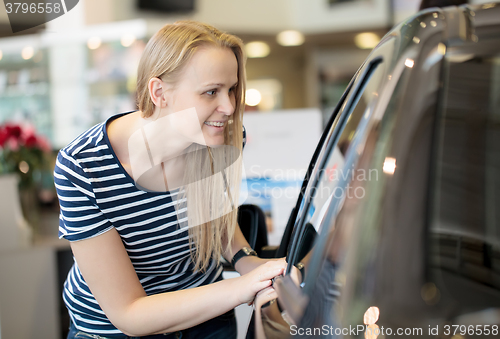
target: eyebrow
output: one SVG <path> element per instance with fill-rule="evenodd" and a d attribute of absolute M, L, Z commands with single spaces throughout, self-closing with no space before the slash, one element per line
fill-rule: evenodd
<path fill-rule="evenodd" d="M 225 85 L 221 83 L 209 83 L 202 86 L 205 87 L 222 87 Z M 237 85 L 238 83 L 238 81 L 236 82 L 231 86 L 229 87 L 233 87 Z"/>

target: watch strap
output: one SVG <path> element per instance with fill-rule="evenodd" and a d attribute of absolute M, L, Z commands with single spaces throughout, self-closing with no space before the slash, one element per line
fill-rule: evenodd
<path fill-rule="evenodd" d="M 235 267 L 236 262 L 242 258 L 246 256 L 257 256 L 257 253 L 253 249 L 246 247 L 244 247 L 238 251 L 233 257 L 231 261 L 232 266 Z"/>

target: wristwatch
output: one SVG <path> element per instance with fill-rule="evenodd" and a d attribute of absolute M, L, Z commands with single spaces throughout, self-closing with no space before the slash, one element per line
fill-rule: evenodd
<path fill-rule="evenodd" d="M 248 247 L 244 247 L 238 251 L 233 257 L 231 261 L 232 266 L 235 267 L 236 262 L 243 257 L 248 256 L 257 256 L 257 253 L 252 249 Z"/>

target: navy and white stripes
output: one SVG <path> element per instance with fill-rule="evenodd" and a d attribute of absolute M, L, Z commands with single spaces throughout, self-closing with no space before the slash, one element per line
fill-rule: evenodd
<path fill-rule="evenodd" d="M 149 295 L 153 294 L 190 288 L 211 283 L 220 277 L 222 269 L 212 262 L 205 273 L 192 272 L 194 267 L 191 258 L 188 237 L 186 209 L 176 210 L 175 205 L 183 201 L 178 200 L 178 192 L 146 192 L 136 187 L 133 180 L 122 167 L 110 146 L 105 127 L 107 122 L 97 125 L 81 135 L 59 152 L 54 173 L 55 182 L 60 204 L 59 236 L 74 241 L 91 238 L 114 228 L 118 231 L 145 292 Z M 78 330 L 109 337 L 124 335 L 111 324 L 92 295 L 76 263 L 69 272 L 64 288 L 63 297 L 71 318 Z M 123 114 L 111 118 L 117 118 Z"/>

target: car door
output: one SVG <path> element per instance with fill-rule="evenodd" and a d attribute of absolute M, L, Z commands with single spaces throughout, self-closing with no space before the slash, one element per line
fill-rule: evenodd
<path fill-rule="evenodd" d="M 304 259 L 301 249 L 307 224 L 320 220 L 319 231 L 313 246 L 303 289 L 297 288 L 288 275 L 275 283 L 290 325 L 290 334 L 299 337 L 318 335 L 329 337 L 345 336 L 373 338 L 391 336 L 435 337 L 441 335 L 474 337 L 498 332 L 500 321 L 498 315 L 500 292 L 498 283 L 499 229 L 497 214 L 499 159 L 498 154 L 499 50 L 500 24 L 495 6 L 484 6 L 431 10 L 408 21 L 391 33 L 414 43 L 418 48 L 399 49 L 393 58 L 383 54 L 380 65 L 389 64 L 387 78 L 380 82 L 379 90 L 364 113 L 369 122 L 351 120 L 353 128 L 338 122 L 333 128 L 339 136 L 346 133 L 353 136 L 344 157 L 344 168 L 354 168 L 347 180 L 342 177 L 332 187 L 363 189 L 363 195 L 333 197 L 325 200 L 313 194 L 305 195 L 289 256 L 292 264 Z M 319 176 L 309 189 L 324 187 Z M 405 26 L 420 27 L 425 31 L 405 31 Z M 372 181 L 367 173 L 376 168 L 378 176 Z M 329 206 L 318 214 L 317 201 Z M 332 145 L 328 152 L 333 160 L 336 151 Z M 395 79 L 398 84 L 391 88 L 389 82 Z M 342 137 L 334 141 L 340 149 Z M 402 64 L 404 69 L 398 75 L 396 71 Z M 349 116 L 353 113 L 346 109 L 342 114 Z M 318 165 L 318 171 L 330 167 Z M 358 176 L 364 168 L 365 176 Z"/>
<path fill-rule="evenodd" d="M 366 131 L 378 100 L 379 87 L 388 70 L 384 62 L 383 53 L 390 53 L 394 43 L 386 40 L 386 45 L 375 53 L 360 69 L 348 88 L 329 127 L 325 131 L 324 137 L 320 143 L 312 162 L 296 207 L 296 213 L 292 217 L 294 227 L 291 235 L 287 260 L 291 264 L 295 265 L 311 259 L 313 250 L 321 252 L 325 245 L 324 239 L 318 236 L 322 231 L 323 225 L 331 226 L 324 220 L 333 218 L 327 213 L 340 207 L 347 196 L 362 194 L 362 190 L 358 190 L 350 185 L 351 178 L 356 175 L 354 168 L 358 159 L 356 149 L 365 142 Z M 283 305 L 290 319 L 299 319 L 303 312 L 304 302 L 303 296 L 308 294 L 313 285 L 305 280 L 302 285 L 303 291 L 297 290 L 291 280 L 286 279 L 276 281 L 277 289 L 290 297 L 281 298 Z M 305 272 L 308 277 L 312 277 L 318 274 L 319 267 L 307 267 Z M 291 269 L 289 264 L 288 275 Z M 283 287 L 288 284 L 288 288 Z"/>
<path fill-rule="evenodd" d="M 348 256 L 348 252 L 353 249 L 364 249 L 364 244 L 372 237 L 379 237 L 377 231 L 370 230 L 362 234 L 355 226 L 358 222 L 367 225 L 380 221 L 377 209 L 383 200 L 382 191 L 402 179 L 393 176 L 398 160 L 402 166 L 411 158 L 422 160 L 414 167 L 401 166 L 407 170 L 397 172 L 406 177 L 408 169 L 420 170 L 422 174 L 417 183 L 419 191 L 415 196 L 425 196 L 426 186 L 421 184 L 427 180 L 428 157 L 431 133 L 419 134 L 419 128 L 433 124 L 432 116 L 435 112 L 436 94 L 439 89 L 439 77 L 443 55 L 439 49 L 442 37 L 443 23 L 435 20 L 437 13 L 429 11 L 423 15 L 403 23 L 388 34 L 359 70 L 323 145 L 311 174 L 302 198 L 299 202 L 287 261 L 295 265 L 306 260 L 305 279 L 300 289 L 294 284 L 289 274 L 274 283 L 279 295 L 279 301 L 291 326 L 319 323 L 335 327 L 332 305 L 339 294 L 338 286 L 345 285 L 346 272 L 337 268 L 347 260 L 359 260 Z M 421 31 L 426 25 L 419 23 L 432 22 L 430 30 Z M 414 147 L 412 157 L 406 153 L 407 147 Z M 418 95 L 408 98 L 407 94 L 417 90 Z"/>

